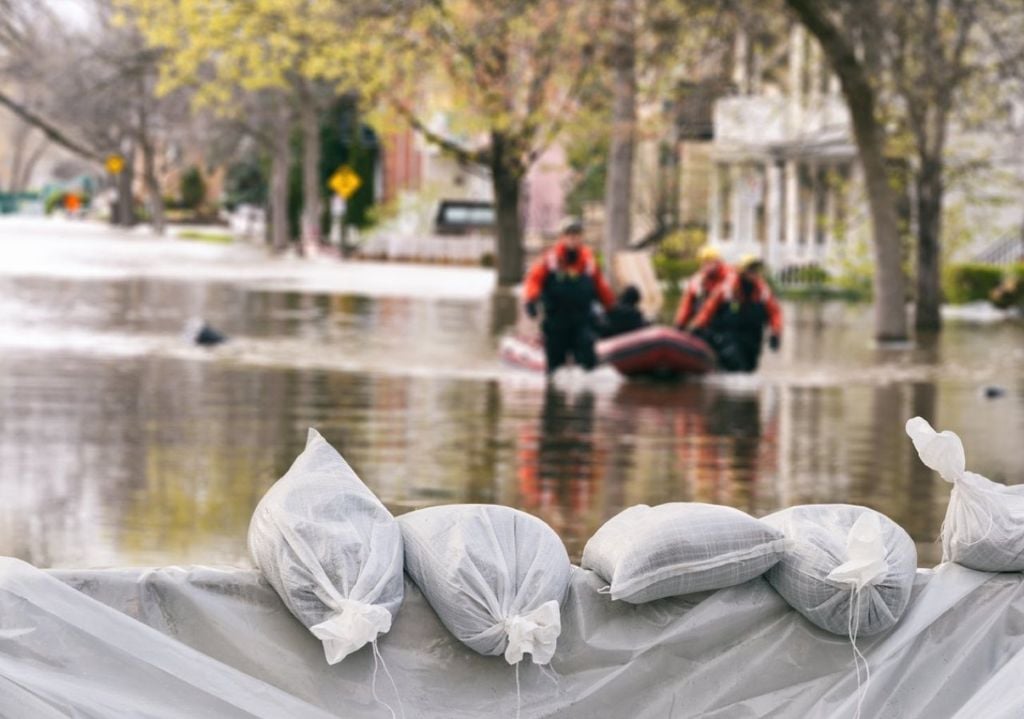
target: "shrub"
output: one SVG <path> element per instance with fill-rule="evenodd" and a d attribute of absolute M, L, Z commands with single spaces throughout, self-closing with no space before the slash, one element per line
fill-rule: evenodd
<path fill-rule="evenodd" d="M 700 263 L 695 257 L 697 251 L 707 240 L 706 232 L 700 228 L 689 228 L 674 231 L 664 238 L 659 245 L 653 256 L 653 262 L 656 275 L 664 283 L 673 288 L 678 287 L 680 283 L 699 269 Z"/>
<path fill-rule="evenodd" d="M 47 196 L 44 202 L 44 212 L 48 215 L 63 207 L 64 198 L 66 193 L 62 191 L 55 191 Z"/>
<path fill-rule="evenodd" d="M 656 252 L 653 259 L 655 272 L 658 279 L 672 287 L 678 287 L 680 283 L 693 274 L 700 268 L 700 262 L 695 259 L 684 259 Z"/>
<path fill-rule="evenodd" d="M 954 304 L 960 304 L 970 302 L 987 300 L 994 289 L 1001 284 L 1003 271 L 999 266 L 979 263 L 962 263 L 947 266 L 943 279 L 943 290 L 947 301 Z"/>
<path fill-rule="evenodd" d="M 181 203 L 182 207 L 193 210 L 198 209 L 205 199 L 206 191 L 205 182 L 199 169 L 194 166 L 190 166 L 183 174 L 181 178 L 180 185 Z"/>

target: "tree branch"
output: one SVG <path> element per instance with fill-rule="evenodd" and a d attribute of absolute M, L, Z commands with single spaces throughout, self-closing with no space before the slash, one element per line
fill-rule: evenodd
<path fill-rule="evenodd" d="M 436 145 L 449 154 L 466 163 L 484 165 L 489 165 L 491 158 L 491 148 L 487 147 L 474 150 L 468 149 L 445 137 L 433 131 L 424 124 L 406 104 L 395 98 L 391 98 L 391 104 L 400 115 L 404 117 L 415 130 L 420 133 L 430 142 Z"/>
<path fill-rule="evenodd" d="M 99 152 L 85 146 L 68 137 L 47 120 L 41 117 L 9 96 L 4 92 L 0 90 L 0 104 L 7 108 L 23 120 L 40 130 L 52 141 L 70 151 L 84 158 L 97 162 L 102 162 L 102 158 Z"/>

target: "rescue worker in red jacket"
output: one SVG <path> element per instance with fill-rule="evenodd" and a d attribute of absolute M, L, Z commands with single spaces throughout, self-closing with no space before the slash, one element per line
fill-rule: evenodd
<path fill-rule="evenodd" d="M 576 364 L 588 370 L 596 365 L 595 303 L 600 303 L 607 311 L 615 302 L 614 294 L 602 274 L 590 249 L 583 244 L 583 226 L 577 219 L 564 222 L 557 243 L 542 255 L 529 271 L 524 284 L 525 310 L 530 317 L 537 318 L 539 306 L 543 307 L 544 316 L 541 327 L 544 338 L 548 375 L 564 364 L 570 355 Z"/>
<path fill-rule="evenodd" d="M 727 371 L 751 372 L 757 369 L 763 346 L 764 326 L 769 326 L 769 347 L 776 352 L 781 345 L 782 317 L 780 305 L 762 275 L 763 264 L 757 257 L 749 255 L 741 260 L 738 273 L 733 274 L 710 294 L 688 328 L 708 340 L 718 356 L 719 367 Z"/>
<path fill-rule="evenodd" d="M 675 318 L 674 325 L 680 330 L 685 329 L 698 313 L 702 305 L 715 289 L 734 274 L 733 270 L 723 261 L 717 249 L 710 245 L 706 245 L 698 251 L 698 259 L 701 263 L 701 268 L 686 283 Z"/>

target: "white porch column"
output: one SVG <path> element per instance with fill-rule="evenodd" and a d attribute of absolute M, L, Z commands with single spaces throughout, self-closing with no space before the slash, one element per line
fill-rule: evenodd
<path fill-rule="evenodd" d="M 804 243 L 801 254 L 804 261 L 815 256 L 816 242 L 816 196 L 815 192 L 817 181 L 817 162 L 811 161 L 807 163 L 807 175 L 810 179 L 810 185 L 809 190 L 806 194 L 808 200 L 801 208 L 804 231 Z"/>
<path fill-rule="evenodd" d="M 798 160 L 790 159 L 785 162 L 785 203 L 783 220 L 785 231 L 785 258 L 788 263 L 796 252 L 800 218 L 801 220 L 799 191 Z"/>
<path fill-rule="evenodd" d="M 710 244 L 719 244 L 721 240 L 722 228 L 722 208 L 721 204 L 722 184 L 722 163 L 714 161 L 711 168 L 709 187 L 709 233 L 708 240 Z"/>
<path fill-rule="evenodd" d="M 725 239 L 728 241 L 734 241 L 742 239 L 740 232 L 744 221 L 743 212 L 743 206 L 744 204 L 740 195 L 742 190 L 741 183 L 743 180 L 740 164 L 734 162 L 729 165 L 730 188 L 729 205 L 732 219 L 731 226 L 731 236 Z"/>
<path fill-rule="evenodd" d="M 779 163 L 770 159 L 764 165 L 766 188 L 764 201 L 765 205 L 766 240 L 763 250 L 764 254 L 763 259 L 769 270 L 776 271 L 779 263 L 783 228 L 783 220 L 785 213 L 785 209 L 782 205 L 782 196 L 783 170 Z"/>
<path fill-rule="evenodd" d="M 835 241 L 835 228 L 837 209 L 837 194 L 840 190 L 837 186 L 836 178 L 837 174 L 836 166 L 834 166 L 825 174 L 826 188 L 826 214 L 824 256 L 826 259 L 831 255 Z"/>

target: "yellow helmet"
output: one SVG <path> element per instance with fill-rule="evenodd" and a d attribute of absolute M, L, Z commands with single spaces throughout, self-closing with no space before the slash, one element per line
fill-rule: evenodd
<path fill-rule="evenodd" d="M 701 263 L 705 263 L 719 260 L 721 259 L 721 255 L 718 249 L 711 245 L 703 245 L 698 251 L 697 258 Z"/>
<path fill-rule="evenodd" d="M 762 263 L 761 259 L 757 254 L 751 253 L 746 253 L 740 257 L 738 264 L 739 270 L 745 270 L 751 267 Z"/>

